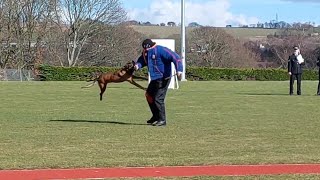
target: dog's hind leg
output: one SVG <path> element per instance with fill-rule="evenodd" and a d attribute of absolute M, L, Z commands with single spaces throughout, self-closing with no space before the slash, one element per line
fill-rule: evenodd
<path fill-rule="evenodd" d="M 128 82 L 143 90 L 147 90 L 147 88 L 143 87 L 137 83 L 133 80 L 128 80 Z"/>
<path fill-rule="evenodd" d="M 100 91 L 100 101 L 102 101 L 102 98 L 105 91 L 107 87 L 107 84 L 101 83 L 99 83 Z"/>

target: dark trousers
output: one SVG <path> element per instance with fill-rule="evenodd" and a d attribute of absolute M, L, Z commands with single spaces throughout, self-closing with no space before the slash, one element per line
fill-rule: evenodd
<path fill-rule="evenodd" d="M 156 121 L 166 121 L 165 104 L 166 103 L 164 103 L 167 91 L 170 81 L 170 79 L 157 79 L 159 80 L 154 80 L 150 82 L 147 89 L 146 96 L 150 109 L 152 113 L 152 119 Z"/>
<path fill-rule="evenodd" d="M 320 95 L 320 69 L 319 67 L 318 77 L 319 83 L 318 81 L 318 86 L 317 95 Z"/>
<path fill-rule="evenodd" d="M 290 92 L 288 93 L 293 94 L 294 86 L 294 81 L 297 80 L 297 94 L 300 95 L 301 95 L 301 80 L 302 74 L 292 74 L 290 77 Z"/>

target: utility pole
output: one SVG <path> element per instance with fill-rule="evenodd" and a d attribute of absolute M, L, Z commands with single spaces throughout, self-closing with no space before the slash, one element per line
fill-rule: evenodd
<path fill-rule="evenodd" d="M 182 81 L 186 81 L 186 75 L 185 77 L 186 72 L 186 68 L 185 51 L 185 0 L 181 0 L 181 55 L 183 67 L 183 71 L 181 79 Z"/>

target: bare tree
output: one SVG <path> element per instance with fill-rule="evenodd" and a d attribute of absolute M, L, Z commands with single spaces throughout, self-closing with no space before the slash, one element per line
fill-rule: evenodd
<path fill-rule="evenodd" d="M 121 22 L 126 19 L 126 14 L 119 0 L 60 0 L 60 7 L 57 12 L 59 18 L 57 22 L 60 25 L 64 26 L 63 29 L 66 29 L 66 33 L 65 45 L 67 50 L 67 54 L 68 66 L 75 66 L 79 64 L 80 60 L 80 55 L 84 46 L 90 38 L 94 36 L 97 32 L 98 28 L 98 24 L 117 24 Z"/>
<path fill-rule="evenodd" d="M 54 23 L 50 23 L 50 25 L 47 30 L 46 32 L 46 36 L 44 38 L 45 45 L 44 48 L 45 48 L 44 55 L 44 63 L 57 66 L 62 66 L 66 63 L 67 55 L 65 46 L 65 33 L 67 30 L 58 24 Z"/>
<path fill-rule="evenodd" d="M 193 31 L 192 31 L 188 45 L 189 46 L 193 48 L 196 53 L 195 56 L 201 57 L 202 61 L 198 61 L 199 65 L 209 66 L 213 67 L 216 66 L 220 67 L 223 59 L 229 59 L 229 55 L 230 49 L 227 43 L 223 40 L 226 35 L 225 33 L 217 28 L 203 27 L 205 28 L 198 28 Z M 192 58 L 193 59 L 196 57 Z"/>
<path fill-rule="evenodd" d="M 26 68 L 33 69 L 35 63 L 41 56 L 42 40 L 45 35 L 48 22 L 48 18 L 52 13 L 52 1 L 34 0 L 6 0 L 2 2 L 2 22 L 4 25 L 2 28 L 3 32 L 1 48 L 2 48 L 1 59 L 2 68 L 9 64 L 19 69 Z"/>
<path fill-rule="evenodd" d="M 256 56 L 243 46 L 243 43 L 235 39 L 230 35 L 223 30 L 219 28 L 205 27 L 200 27 L 202 28 L 197 28 L 192 31 L 189 38 L 187 40 L 187 48 L 191 50 L 189 52 L 187 55 L 188 64 L 200 66 L 219 67 L 255 67 Z"/>
<path fill-rule="evenodd" d="M 312 68 L 316 67 L 316 60 L 318 55 L 320 51 L 319 52 L 320 37 L 316 36 L 304 36 L 298 32 L 294 29 L 286 29 L 279 35 L 273 36 L 269 36 L 265 40 L 245 42 L 245 46 L 253 52 L 260 56 L 261 65 L 265 67 L 280 68 L 286 68 L 289 56 L 293 53 L 293 46 L 299 46 L 302 54 L 306 62 L 304 68 Z"/>
<path fill-rule="evenodd" d="M 83 52 L 82 59 L 83 60 L 78 63 L 82 65 L 95 66 L 121 66 L 128 61 L 133 60 L 141 53 L 141 49 L 142 35 L 131 28 L 124 25 L 110 26 L 101 25 L 97 34 L 89 40 L 84 46 L 82 52 Z"/>
<path fill-rule="evenodd" d="M 304 36 L 296 35 L 298 36 L 293 36 L 279 37 L 281 38 L 275 37 L 269 37 L 267 41 L 267 46 L 269 50 L 273 53 L 275 57 L 274 60 L 275 65 L 278 65 L 278 68 L 285 68 L 287 65 L 289 55 L 292 54 L 293 50 L 293 46 L 298 46 L 303 49 L 305 45 L 305 40 L 304 42 L 305 37 Z"/>
<path fill-rule="evenodd" d="M 6 0 L 7 1 L 0 1 L 1 10 L 0 23 L 1 46 L 0 61 L 1 68 L 5 69 L 9 64 L 11 59 L 12 59 L 13 53 L 11 45 L 13 37 L 14 37 L 13 31 L 14 11 L 13 12 L 14 6 L 14 2 Z"/>

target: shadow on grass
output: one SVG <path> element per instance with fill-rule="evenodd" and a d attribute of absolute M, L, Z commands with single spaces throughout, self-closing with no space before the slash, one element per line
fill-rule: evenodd
<path fill-rule="evenodd" d="M 139 89 L 139 88 L 134 86 L 130 87 L 126 86 L 120 86 L 122 87 L 118 86 L 111 86 L 111 85 L 106 88 L 108 89 Z M 99 87 L 98 85 L 90 87 L 81 86 L 80 89 L 85 89 L 83 90 L 88 89 L 92 89 L 96 87 L 96 88 L 100 88 Z M 81 88 L 84 87 L 86 88 Z"/>
<path fill-rule="evenodd" d="M 299 95 L 295 94 L 291 95 L 288 94 L 290 93 L 238 93 L 236 94 L 242 95 L 257 96 L 317 96 L 315 95 L 305 94 Z"/>
<path fill-rule="evenodd" d="M 238 93 L 236 94 L 243 95 L 258 96 L 289 96 L 289 94 L 287 93 Z"/>
<path fill-rule="evenodd" d="M 135 123 L 128 123 L 124 122 L 112 121 L 103 121 L 95 120 L 97 121 L 93 120 L 73 120 L 67 119 L 69 120 L 50 120 L 50 122 L 64 122 L 79 123 L 94 123 L 109 124 L 125 125 L 140 125 L 142 126 L 147 125 L 149 124 Z"/>

